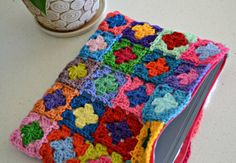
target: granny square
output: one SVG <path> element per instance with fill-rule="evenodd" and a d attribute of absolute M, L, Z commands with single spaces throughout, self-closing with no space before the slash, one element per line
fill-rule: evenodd
<path fill-rule="evenodd" d="M 99 125 L 95 133 L 94 134 L 95 143 L 100 143 L 108 147 L 108 151 L 112 152 L 113 151 L 120 153 L 124 160 L 129 160 L 132 156 L 128 153 L 133 150 L 137 142 L 136 136 L 138 135 L 142 126 L 142 125 L 139 121 L 136 116 L 131 113 L 126 114 L 125 111 L 120 108 L 113 109 L 111 108 L 107 108 L 107 110 L 104 114 L 102 118 L 99 119 Z"/>
<path fill-rule="evenodd" d="M 182 64 L 178 65 L 179 66 L 174 69 L 174 73 L 166 77 L 163 81 L 173 88 L 178 88 L 176 89 L 182 90 L 186 92 L 193 92 L 197 85 L 197 83 L 199 83 L 208 70 L 210 66 L 208 65 L 204 65 L 194 66 L 192 63 L 186 62 L 183 61 Z"/>
<path fill-rule="evenodd" d="M 219 43 L 199 38 L 195 35 L 166 29 L 159 26 L 133 20 L 117 11 L 107 15 L 93 35 L 88 40 L 79 53 L 62 71 L 56 81 L 36 103 L 33 108 L 20 124 L 18 128 L 14 130 L 10 137 L 11 144 L 29 156 L 41 159 L 43 163 L 154 163 L 153 149 L 160 136 L 165 129 L 187 106 L 204 80 L 219 62 L 225 61 L 228 51 L 226 47 Z"/>
<path fill-rule="evenodd" d="M 154 121 L 167 122 L 180 113 L 183 107 L 184 108 L 185 107 L 190 99 L 190 94 L 187 93 L 164 84 L 165 85 L 158 85 L 150 99 L 145 105 L 142 111 L 142 118 L 144 122 L 149 121 Z"/>
<path fill-rule="evenodd" d="M 92 135 L 95 131 L 98 125 L 98 121 L 105 111 L 105 110 L 104 106 L 102 102 L 94 100 L 92 103 L 90 95 L 84 93 L 82 94 L 74 97 L 71 101 L 70 106 L 73 110 L 67 110 L 62 113 L 62 118 L 64 119 L 58 122 L 60 126 L 64 125 L 71 129 L 72 132 L 75 132 L 81 135 L 87 140 L 88 140 L 93 143 L 93 139 Z"/>
<path fill-rule="evenodd" d="M 134 66 L 133 70 L 133 74 L 136 75 L 142 79 L 146 81 L 147 81 L 151 82 L 155 84 L 159 84 L 163 83 L 165 78 L 174 73 L 174 70 L 183 62 L 180 60 L 176 60 L 175 58 L 167 56 L 164 56 L 162 51 L 156 50 L 152 52 L 151 52 L 143 57 L 140 63 Z"/>
<path fill-rule="evenodd" d="M 149 23 L 143 22 L 139 22 L 133 21 L 135 22 L 131 23 L 130 27 L 127 27 L 122 33 L 122 37 L 127 39 L 131 41 L 133 43 L 137 43 L 142 45 L 145 47 L 150 47 L 151 43 L 154 41 L 157 36 L 162 30 L 162 28 L 156 25 L 150 25 Z"/>
<path fill-rule="evenodd" d="M 57 120 L 61 120 L 62 119 L 61 114 L 66 110 L 71 109 L 71 107 L 69 105 L 74 96 L 79 95 L 79 92 L 68 86 L 61 83 L 55 83 L 55 85 L 46 92 L 42 99 L 38 100 L 33 109 L 33 111 L 45 116 L 51 119 Z"/>
<path fill-rule="evenodd" d="M 61 163 L 65 161 L 69 163 L 75 161 L 74 159 L 77 155 L 77 157 L 84 155 L 87 150 L 89 146 L 86 142 L 85 144 L 85 139 L 81 136 L 75 133 L 72 133 L 70 129 L 63 125 L 59 128 L 61 129 L 55 129 L 51 131 L 49 135 L 47 135 L 47 142 L 45 142 L 42 146 L 39 151 L 40 155 L 44 158 L 41 160 L 45 163 L 51 163 L 55 162 L 57 163 Z"/>
<path fill-rule="evenodd" d="M 130 25 L 133 21 L 133 20 L 117 11 L 114 11 L 116 12 L 108 13 L 104 21 L 102 21 L 98 28 L 100 30 L 110 32 L 114 34 L 115 35 L 120 35 L 125 28 L 130 26 Z"/>
<path fill-rule="evenodd" d="M 77 58 L 69 63 L 60 74 L 57 80 L 57 81 L 68 85 L 76 89 L 80 89 L 82 84 L 85 80 L 85 79 L 89 77 L 93 71 L 95 71 L 99 64 L 99 63 L 94 61 L 94 60 L 89 59 L 85 60 L 83 58 L 79 57 L 77 57 Z"/>
<path fill-rule="evenodd" d="M 141 113 L 145 103 L 147 102 L 154 91 L 155 87 L 155 85 L 151 83 L 145 82 L 141 79 L 137 77 L 135 77 L 127 76 L 127 81 L 122 87 L 121 86 L 117 95 L 112 101 L 113 107 L 116 108 L 121 108 L 127 111 L 128 112 L 135 114 L 140 121 L 141 121 Z"/>
<path fill-rule="evenodd" d="M 123 85 L 126 81 L 127 80 L 124 74 L 119 71 L 112 70 L 109 66 L 104 65 L 99 68 L 92 74 L 90 79 L 86 80 L 83 85 L 83 89 L 82 87 L 81 92 L 85 92 L 91 95 L 91 99 L 92 101 L 96 100 L 100 100 L 101 101 L 105 104 L 109 106 L 111 106 L 111 99 L 113 99 L 117 94 L 119 87 Z"/>
<path fill-rule="evenodd" d="M 95 60 L 96 61 L 102 61 L 103 57 L 103 55 L 107 53 L 107 52 L 113 44 L 115 42 L 119 39 L 121 35 L 118 35 L 116 36 L 109 32 L 104 32 L 100 30 L 97 30 L 90 38 L 87 42 L 83 47 L 80 52 L 80 54 L 79 56 L 85 59 L 90 58 Z"/>
<path fill-rule="evenodd" d="M 197 42 L 190 44 L 190 46 L 188 50 L 183 53 L 182 52 L 181 59 L 189 61 L 197 65 L 202 64 L 206 65 L 209 64 L 213 65 L 220 61 L 224 55 L 226 52 L 227 54 L 228 49 L 221 44 L 220 43 L 216 43 L 212 41 L 208 40 L 199 39 Z"/>
<path fill-rule="evenodd" d="M 59 127 L 55 121 L 51 121 L 46 117 L 42 115 L 40 115 L 36 113 L 30 112 L 22 121 L 19 128 L 17 129 L 11 134 L 10 139 L 11 143 L 19 150 L 26 153 L 27 155 L 41 159 L 42 159 L 42 157 L 39 152 L 40 149 L 43 143 L 47 142 L 47 137 L 50 132 L 54 129 L 58 129 Z"/>
<path fill-rule="evenodd" d="M 180 54 L 184 52 L 189 48 L 190 43 L 193 43 L 197 41 L 197 37 L 195 35 L 188 33 L 183 33 L 171 30 L 165 29 L 164 29 L 152 43 L 151 50 L 153 50 L 157 49 L 163 51 L 164 56 L 165 55 L 172 56 L 176 58 L 178 58 L 182 55 Z"/>
<path fill-rule="evenodd" d="M 130 40 L 124 39 L 122 39 L 117 42 L 116 42 L 112 48 L 104 57 L 104 63 L 110 66 L 115 69 L 118 69 L 123 72 L 128 74 L 133 72 L 133 68 L 136 64 L 140 62 L 141 58 L 145 55 L 148 50 L 144 47 L 138 44 L 134 44 L 129 41 Z"/>

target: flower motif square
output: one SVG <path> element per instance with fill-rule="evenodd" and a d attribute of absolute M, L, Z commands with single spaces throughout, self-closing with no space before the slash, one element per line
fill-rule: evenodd
<path fill-rule="evenodd" d="M 118 108 L 113 109 L 111 108 L 105 108 L 107 109 L 103 116 L 99 119 L 99 125 L 96 131 L 93 135 L 95 144 L 100 143 L 108 148 L 108 152 L 110 153 L 112 152 L 116 152 L 122 156 L 124 161 L 125 160 L 130 160 L 131 156 L 129 151 L 133 150 L 137 142 L 136 136 L 138 135 L 142 127 L 142 124 L 134 114 L 130 113 L 126 113 L 124 109 Z"/>
<path fill-rule="evenodd" d="M 93 105 L 85 103 L 84 107 L 82 107 L 76 108 L 73 112 L 74 116 L 75 114 L 76 121 L 75 119 L 75 124 L 77 127 L 82 129 L 83 128 L 88 125 L 92 124 L 96 124 L 98 120 L 98 115 L 94 113 L 94 110 Z"/>
<path fill-rule="evenodd" d="M 198 39 L 198 41 L 194 43 L 190 44 L 190 46 L 188 50 L 183 53 L 182 52 L 181 59 L 182 59 L 186 61 L 189 61 L 195 64 L 196 65 L 203 64 L 207 65 L 208 64 L 214 65 L 214 64 L 219 62 L 229 51 L 230 50 L 222 45 L 223 44 L 212 42 L 214 41 Z"/>
<path fill-rule="evenodd" d="M 90 37 L 90 38 L 88 41 L 83 47 L 80 52 L 79 56 L 85 59 L 90 58 L 95 60 L 96 61 L 101 61 L 103 60 L 103 56 L 109 51 L 112 46 L 120 37 L 120 35 L 118 35 L 116 36 L 109 32 L 98 30 Z"/>
<path fill-rule="evenodd" d="M 53 141 L 50 143 L 50 147 L 54 150 L 54 161 L 58 163 L 61 162 L 61 163 L 65 160 L 68 160 L 74 158 L 76 155 L 75 151 L 73 151 L 73 142 L 72 138 L 68 137 L 63 140 L 57 140 Z"/>
<path fill-rule="evenodd" d="M 145 105 L 142 111 L 142 119 L 144 122 L 151 121 L 158 121 L 166 123 L 177 116 L 184 108 L 186 106 L 190 99 L 191 93 L 188 93 L 171 87 L 166 84 L 162 85 L 158 85 L 155 90 L 153 94 Z"/>
<path fill-rule="evenodd" d="M 89 144 L 86 143 L 84 138 L 80 135 L 76 133 L 73 133 L 70 129 L 63 125 L 59 129 L 55 129 L 50 132 L 47 137 L 47 142 L 44 143 L 41 147 L 39 152 L 42 157 L 42 161 L 46 163 L 56 163 L 69 162 L 74 160 L 74 159 L 79 157 L 85 154 L 86 150 L 89 148 Z"/>
<path fill-rule="evenodd" d="M 163 80 L 164 82 L 165 83 L 174 88 L 187 92 L 193 92 L 194 90 L 200 82 L 201 80 L 205 75 L 210 67 L 209 65 L 202 65 L 194 66 L 194 64 L 187 62 L 183 61 L 179 66 L 175 68 L 174 73 L 170 75 Z"/>
<path fill-rule="evenodd" d="M 151 46 L 151 42 L 153 42 L 157 36 L 163 29 L 160 27 L 155 25 L 151 25 L 147 23 L 143 22 L 139 22 L 133 21 L 135 22 L 131 23 L 131 26 L 126 28 L 122 33 L 122 38 L 125 38 L 129 40 L 133 43 L 141 44 L 143 46 L 148 48 Z"/>
<path fill-rule="evenodd" d="M 116 108 L 121 108 L 127 111 L 128 112 L 132 113 L 137 116 L 141 123 L 141 116 L 142 110 L 145 104 L 154 91 L 155 87 L 155 85 L 151 83 L 147 83 L 137 77 L 132 78 L 131 76 L 127 76 L 127 81 L 122 87 L 121 86 L 117 95 L 112 101 L 113 107 Z"/>
<path fill-rule="evenodd" d="M 147 52 L 149 50 L 140 45 L 131 43 L 129 40 L 125 39 L 121 39 L 120 41 L 115 43 L 112 48 L 104 57 L 104 63 L 108 65 L 115 69 L 119 69 L 121 71 L 125 73 L 131 73 L 133 72 L 133 68 L 136 64 L 140 62 L 141 59 Z"/>
<path fill-rule="evenodd" d="M 174 73 L 175 68 L 182 62 L 181 60 L 177 60 L 171 57 L 167 56 L 163 56 L 163 54 L 161 51 L 157 50 L 154 51 L 149 53 L 144 56 L 139 64 L 135 65 L 133 70 L 133 74 L 146 81 L 149 82 L 156 84 L 159 84 L 164 83 L 164 79 L 170 75 Z"/>
<path fill-rule="evenodd" d="M 54 84 L 53 87 L 48 90 L 47 91 L 43 97 L 43 98 L 38 101 L 34 106 L 33 111 L 38 113 L 44 115 L 49 118 L 57 121 L 62 119 L 61 114 L 66 110 L 71 109 L 69 105 L 74 96 L 79 95 L 79 92 L 76 90 L 66 85 L 65 85 L 58 82 Z"/>
<path fill-rule="evenodd" d="M 35 121 L 30 124 L 26 125 L 25 125 L 21 128 L 21 132 L 23 145 L 27 145 L 37 140 L 39 140 L 43 137 L 44 133 L 44 132 L 40 126 L 38 122 Z"/>
<path fill-rule="evenodd" d="M 150 48 L 151 50 L 155 50 L 155 49 L 163 51 L 163 54 L 168 56 L 175 57 L 176 59 L 180 58 L 181 54 L 186 51 L 189 47 L 190 44 L 195 42 L 197 41 L 197 37 L 195 35 L 187 33 L 183 33 L 170 30 L 163 30 L 156 38 L 152 43 L 152 44 Z"/>
<path fill-rule="evenodd" d="M 13 132 L 10 137 L 10 142 L 19 150 L 23 152 L 32 157 L 35 157 L 40 159 L 42 158 L 39 152 L 40 149 L 43 143 L 47 142 L 46 138 L 49 133 L 54 129 L 55 129 L 59 128 L 56 121 L 53 121 L 44 116 L 39 115 L 38 113 L 30 112 L 27 117 L 22 120 L 20 127 Z"/>
<path fill-rule="evenodd" d="M 92 101 L 96 100 L 101 101 L 105 104 L 111 106 L 111 99 L 112 99 L 117 95 L 119 87 L 123 85 L 126 81 L 125 75 L 119 71 L 115 71 L 113 70 L 108 66 L 105 65 L 100 67 L 91 75 L 91 77 L 85 81 L 81 90 L 81 93 L 85 92 L 91 95 L 91 97 Z"/>
<path fill-rule="evenodd" d="M 100 30 L 110 32 L 114 34 L 115 35 L 120 35 L 122 32 L 126 27 L 130 26 L 130 24 L 134 21 L 128 17 L 121 14 L 120 12 L 116 11 L 114 12 L 108 13 L 104 21 L 102 21 L 98 28 Z"/>
<path fill-rule="evenodd" d="M 51 110 L 58 107 L 66 105 L 66 99 L 64 95 L 63 96 L 63 91 L 59 89 L 58 89 L 56 90 L 54 91 L 56 92 L 50 93 L 48 94 L 43 97 L 44 105 L 45 103 L 45 109 L 48 110 L 46 111 Z"/>
<path fill-rule="evenodd" d="M 94 145 L 91 143 L 87 141 L 86 142 L 87 145 L 88 143 L 89 147 L 83 155 L 78 158 L 78 160 L 82 163 L 116 163 L 122 163 L 124 162 L 122 156 L 119 154 L 115 152 L 110 152 L 107 147 L 99 143 L 96 143 L 96 145 Z"/>
<path fill-rule="evenodd" d="M 60 82 L 64 84 L 68 85 L 73 88 L 80 90 L 81 86 L 83 83 L 99 65 L 101 63 L 96 62 L 93 60 L 89 59 L 85 60 L 80 57 L 78 57 L 78 58 L 69 63 L 60 74 L 57 80 L 57 82 Z"/>
<path fill-rule="evenodd" d="M 58 122 L 60 126 L 64 125 L 68 127 L 73 132 L 77 133 L 81 135 L 87 140 L 88 140 L 93 143 L 93 137 L 92 135 L 95 131 L 98 125 L 98 119 L 104 114 L 105 110 L 103 103 L 99 101 L 95 100 L 96 101 L 91 101 L 91 96 L 86 93 L 84 93 L 79 96 L 75 96 L 71 101 L 70 106 L 73 110 L 66 110 L 66 111 L 62 113 L 62 118 L 64 119 Z"/>

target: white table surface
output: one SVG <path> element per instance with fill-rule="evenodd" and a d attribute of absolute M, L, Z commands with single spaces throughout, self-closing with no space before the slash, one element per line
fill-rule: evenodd
<path fill-rule="evenodd" d="M 107 11 L 118 10 L 126 14 L 135 19 L 147 21 L 161 26 L 186 32 L 191 32 L 203 38 L 211 39 L 225 44 L 231 48 L 231 54 L 219 80 L 217 86 L 206 109 L 200 130 L 193 142 L 192 154 L 189 163 L 231 163 L 236 162 L 236 87 L 236 19 L 236 1 L 234 0 L 175 0 L 133 0 L 119 1 L 109 0 L 108 3 Z M 59 73 L 67 63 L 75 57 L 82 46 L 95 29 L 81 36 L 67 39 L 54 38 L 40 31 L 34 23 L 33 18 L 23 5 L 20 0 L 1 0 L 0 4 L 0 102 L 1 106 L 0 111 L 0 163 L 27 163 L 40 162 L 37 160 L 31 159 L 14 148 L 9 144 L 8 139 L 11 131 L 17 127 L 21 121 L 31 109 L 36 100 L 42 96 L 45 91 L 54 81 Z"/>

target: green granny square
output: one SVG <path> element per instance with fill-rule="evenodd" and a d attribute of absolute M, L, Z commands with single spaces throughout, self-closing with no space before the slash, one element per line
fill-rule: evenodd
<path fill-rule="evenodd" d="M 140 62 L 142 57 L 149 51 L 148 49 L 138 44 L 134 44 L 129 41 L 130 40 L 124 39 L 119 40 L 121 41 L 116 42 L 112 48 L 104 57 L 104 63 L 110 66 L 114 69 L 118 69 L 123 72 L 127 74 L 129 74 L 133 72 L 133 67 Z"/>
<path fill-rule="evenodd" d="M 165 55 L 173 57 L 177 59 L 179 59 L 179 58 L 183 52 L 184 52 L 189 48 L 190 44 L 191 44 L 197 41 L 197 37 L 195 35 L 188 33 L 183 33 L 171 30 L 166 29 L 162 31 L 152 43 L 150 50 L 160 50 L 164 53 L 162 54 Z"/>

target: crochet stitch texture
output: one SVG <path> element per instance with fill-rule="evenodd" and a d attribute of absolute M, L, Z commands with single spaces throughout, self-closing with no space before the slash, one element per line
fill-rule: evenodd
<path fill-rule="evenodd" d="M 199 85 L 201 81 L 215 65 L 227 55 L 228 49 L 221 44 L 199 38 L 194 35 L 166 29 L 144 22 L 138 22 L 116 11 L 108 14 L 99 26 L 97 31 L 91 36 L 80 52 L 78 56 L 65 67 L 52 87 L 48 89 L 44 96 L 35 104 L 33 109 L 22 122 L 19 127 L 10 135 L 10 141 L 16 148 L 30 156 L 40 159 L 45 163 L 124 163 L 149 163 L 152 158 L 152 150 L 156 140 L 167 125 L 172 120 L 183 111 L 193 95 L 194 91 Z"/>

